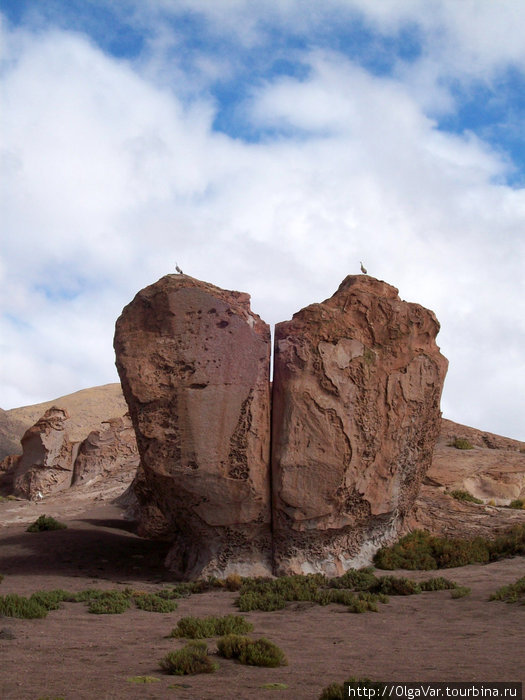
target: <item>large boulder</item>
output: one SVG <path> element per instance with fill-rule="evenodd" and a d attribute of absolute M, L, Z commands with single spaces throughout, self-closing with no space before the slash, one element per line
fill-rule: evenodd
<path fill-rule="evenodd" d="M 147 510 L 163 515 L 162 528 L 174 543 L 166 564 L 180 576 L 223 575 L 234 572 L 249 575 L 266 574 L 271 571 L 271 531 L 269 461 L 270 430 L 269 419 L 269 377 L 270 333 L 269 326 L 250 310 L 248 294 L 223 290 L 182 274 L 166 276 L 138 293 L 117 321 L 114 341 L 117 367 L 135 430 L 142 466 L 136 494 Z"/>
<path fill-rule="evenodd" d="M 402 301 L 394 287 L 365 275 L 347 277 L 329 300 L 308 306 L 294 315 L 293 319 L 276 325 L 273 394 L 272 474 L 275 574 L 322 572 L 333 575 L 370 561 L 371 554 L 381 545 L 394 539 L 414 504 L 423 476 L 431 464 L 433 448 L 440 429 L 440 397 L 448 363 L 434 341 L 440 326 L 434 314 L 419 305 Z"/>
<path fill-rule="evenodd" d="M 17 462 L 13 477 L 13 492 L 18 496 L 31 499 L 44 496 L 70 486 L 74 462 L 78 448 L 78 443 L 70 441 L 67 429 L 69 420 L 69 415 L 67 410 L 51 406 L 35 424 L 26 431 L 22 438 L 21 442 L 23 453 Z"/>

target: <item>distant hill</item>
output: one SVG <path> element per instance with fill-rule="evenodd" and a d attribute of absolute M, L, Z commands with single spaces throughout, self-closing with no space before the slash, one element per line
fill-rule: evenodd
<path fill-rule="evenodd" d="M 10 454 L 22 454 L 20 440 L 26 430 L 34 424 L 45 412 L 48 408 L 55 406 L 66 409 L 72 418 L 69 429 L 70 439 L 79 441 L 84 439 L 91 430 L 97 429 L 101 422 L 110 418 L 122 416 L 127 412 L 127 405 L 122 394 L 120 383 L 113 383 L 82 390 L 53 400 L 34 405 L 7 410 L 0 409 L 0 460 Z"/>

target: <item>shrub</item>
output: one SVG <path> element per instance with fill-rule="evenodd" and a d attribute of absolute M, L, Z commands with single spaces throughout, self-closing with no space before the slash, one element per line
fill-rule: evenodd
<path fill-rule="evenodd" d="M 229 634 L 218 639 L 217 646 L 218 654 L 224 658 L 229 659 L 238 659 L 246 645 L 250 643 L 251 640 L 246 636 L 235 634 Z"/>
<path fill-rule="evenodd" d="M 430 591 L 445 590 L 449 590 L 457 588 L 457 584 L 450 580 L 443 577 L 436 577 L 420 582 L 419 581 L 419 586 L 422 591 Z"/>
<path fill-rule="evenodd" d="M 457 500 L 464 502 L 470 502 L 478 504 L 483 504 L 482 500 L 475 497 L 467 491 L 463 490 L 454 490 L 450 492 L 451 496 Z"/>
<path fill-rule="evenodd" d="M 133 599 L 137 607 L 142 610 L 150 612 L 167 613 L 173 612 L 178 606 L 177 602 L 174 600 L 164 598 L 156 594 L 143 593 L 133 594 Z"/>
<path fill-rule="evenodd" d="M 464 438 L 460 438 L 456 437 L 453 441 L 453 442 L 448 445 L 454 447 L 457 449 L 465 450 L 469 450 L 474 449 L 473 445 L 466 439 Z"/>
<path fill-rule="evenodd" d="M 191 617 L 185 617 L 180 619 L 177 624 L 177 627 L 172 630 L 170 636 L 175 637 L 183 637 L 192 639 L 196 639 L 234 634 L 245 634 L 252 631 L 253 625 L 247 621 L 243 616 L 230 614 L 223 617 L 207 617 L 203 618 Z"/>
<path fill-rule="evenodd" d="M 253 640 L 245 636 L 232 634 L 219 639 L 217 644 L 219 656 L 229 659 L 237 659 L 241 664 L 266 667 L 275 667 L 287 665 L 287 661 L 283 651 L 276 645 L 272 642 L 264 638 Z"/>
<path fill-rule="evenodd" d="M 62 589 L 56 589 L 58 590 L 44 591 L 40 591 L 35 593 L 30 596 L 30 600 L 34 601 L 49 611 L 59 609 L 61 602 L 66 601 L 70 599 L 70 594 Z"/>
<path fill-rule="evenodd" d="M 0 574 L 0 584 L 3 580 L 4 578 L 4 576 Z"/>
<path fill-rule="evenodd" d="M 35 522 L 28 527 L 26 531 L 31 533 L 45 531 L 51 531 L 65 529 L 67 528 L 67 525 L 61 523 L 52 517 L 44 515 L 41 515 Z"/>
<path fill-rule="evenodd" d="M 346 588 L 356 590 L 368 590 L 372 588 L 376 582 L 376 578 L 371 567 L 367 567 L 359 570 L 351 569 L 341 576 L 329 580 L 328 584 L 330 588 Z"/>
<path fill-rule="evenodd" d="M 425 531 L 417 530 L 401 538 L 396 544 L 379 550 L 376 554 L 374 560 L 377 567 L 383 569 L 430 569 L 455 567 L 475 563 L 484 563 L 506 557 L 525 554 L 525 524 L 514 526 L 492 540 L 480 537 L 468 539 L 437 537 Z"/>
<path fill-rule="evenodd" d="M 19 596 L 15 594 L 9 594 L 5 596 L 0 596 L 0 615 L 11 617 L 27 619 L 41 619 L 47 616 L 48 611 L 44 606 L 39 604 L 36 600 Z"/>
<path fill-rule="evenodd" d="M 369 679 L 358 679 L 353 677 L 343 683 L 344 684 L 332 683 L 323 690 L 319 700 L 345 700 L 349 697 L 347 689 L 348 687 L 356 689 L 366 689 L 366 693 L 360 694 L 359 697 L 382 697 L 384 692 L 385 687 L 384 683 L 372 681 Z M 373 695 L 370 691 L 374 691 Z"/>
<path fill-rule="evenodd" d="M 510 603 L 521 601 L 521 604 L 525 604 L 525 577 L 523 577 L 518 579 L 515 583 L 500 587 L 496 592 L 490 595 L 490 600 L 501 600 Z"/>
<path fill-rule="evenodd" d="M 378 578 L 374 590 L 387 595 L 411 595 L 420 593 L 421 589 L 418 583 L 407 578 L 403 577 L 385 576 Z"/>
<path fill-rule="evenodd" d="M 267 593 L 252 591 L 248 591 L 243 593 L 241 588 L 241 593 L 236 602 L 241 612 L 247 612 L 255 610 L 266 611 L 273 611 L 282 609 L 286 607 L 287 601 L 281 594 L 269 592 Z"/>
<path fill-rule="evenodd" d="M 525 499 L 516 499 L 510 502 L 508 507 L 514 509 L 525 509 Z"/>
<path fill-rule="evenodd" d="M 91 597 L 88 601 L 88 612 L 94 614 L 120 614 L 126 611 L 130 606 L 130 596 L 127 592 L 113 591 L 101 591 L 99 595 Z"/>
<path fill-rule="evenodd" d="M 242 577 L 238 574 L 229 574 L 225 580 L 225 586 L 228 591 L 235 591 L 240 590 L 243 582 Z"/>
<path fill-rule="evenodd" d="M 193 641 L 188 643 L 182 648 L 173 652 L 168 653 L 160 662 L 161 668 L 169 674 L 174 675 L 192 675 L 200 673 L 210 673 L 217 670 L 218 665 L 211 660 L 207 653 L 207 646 L 205 642 L 201 641 Z"/>
<path fill-rule="evenodd" d="M 451 597 L 454 599 L 458 599 L 466 596 L 470 594 L 471 593 L 471 589 L 469 587 L 465 586 L 456 586 L 451 592 Z"/>
<path fill-rule="evenodd" d="M 283 651 L 276 645 L 265 638 L 261 638 L 247 644 L 241 652 L 239 659 L 240 663 L 248 665 L 263 667 L 275 667 L 287 665 L 287 660 Z"/>

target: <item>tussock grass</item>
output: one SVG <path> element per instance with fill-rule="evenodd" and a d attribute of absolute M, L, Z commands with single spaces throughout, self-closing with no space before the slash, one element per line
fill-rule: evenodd
<path fill-rule="evenodd" d="M 459 586 L 452 590 L 451 592 L 451 596 L 453 599 L 457 599 L 462 598 L 468 596 L 471 592 L 471 591 L 470 587 L 464 586 Z"/>
<path fill-rule="evenodd" d="M 464 438 L 460 438 L 456 437 L 449 445 L 457 449 L 465 450 L 469 450 L 474 449 L 473 445 L 466 439 Z"/>
<path fill-rule="evenodd" d="M 173 675 L 192 675 L 200 673 L 210 673 L 218 670 L 218 664 L 214 663 L 208 655 L 206 642 L 201 641 L 191 641 L 182 648 L 178 650 L 168 653 L 160 662 L 161 668 L 167 673 Z"/>
<path fill-rule="evenodd" d="M 482 500 L 475 497 L 466 490 L 454 490 L 449 492 L 451 496 L 457 500 L 464 502 L 471 502 L 477 504 L 483 504 Z"/>
<path fill-rule="evenodd" d="M 519 602 L 523 605 L 525 605 L 525 576 L 520 578 L 516 582 L 501 587 L 494 593 L 490 595 L 490 600 L 499 600 L 511 603 Z"/>
<path fill-rule="evenodd" d="M 67 525 L 58 521 L 54 518 L 50 516 L 41 515 L 37 520 L 28 527 L 26 531 L 32 533 L 46 531 L 53 531 L 58 530 L 67 529 Z"/>
<path fill-rule="evenodd" d="M 137 684 L 148 684 L 158 682 L 160 682 L 160 679 L 152 676 L 133 676 L 126 679 L 129 682 Z"/>
<path fill-rule="evenodd" d="M 47 617 L 48 609 L 34 600 L 13 594 L 9 594 L 4 596 L 0 596 L 0 616 L 12 617 L 26 619 L 41 619 Z"/>
<path fill-rule="evenodd" d="M 253 625 L 246 620 L 243 616 L 230 614 L 222 617 L 213 616 L 200 618 L 190 616 L 181 618 L 177 623 L 177 627 L 173 629 L 169 636 L 174 637 L 182 637 L 192 639 L 198 639 L 235 634 L 245 634 L 252 631 Z"/>

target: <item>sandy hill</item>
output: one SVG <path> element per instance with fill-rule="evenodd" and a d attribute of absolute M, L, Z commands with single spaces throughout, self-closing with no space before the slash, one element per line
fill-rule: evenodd
<path fill-rule="evenodd" d="M 39 404 L 12 409 L 7 411 L 0 409 L 0 460 L 10 454 L 22 454 L 20 440 L 25 431 L 35 423 L 50 407 L 55 406 L 66 409 L 71 417 L 69 431 L 71 440 L 83 440 L 91 430 L 98 428 L 101 422 L 110 418 L 122 416 L 128 411 L 119 383 L 113 383 L 83 390 Z"/>

